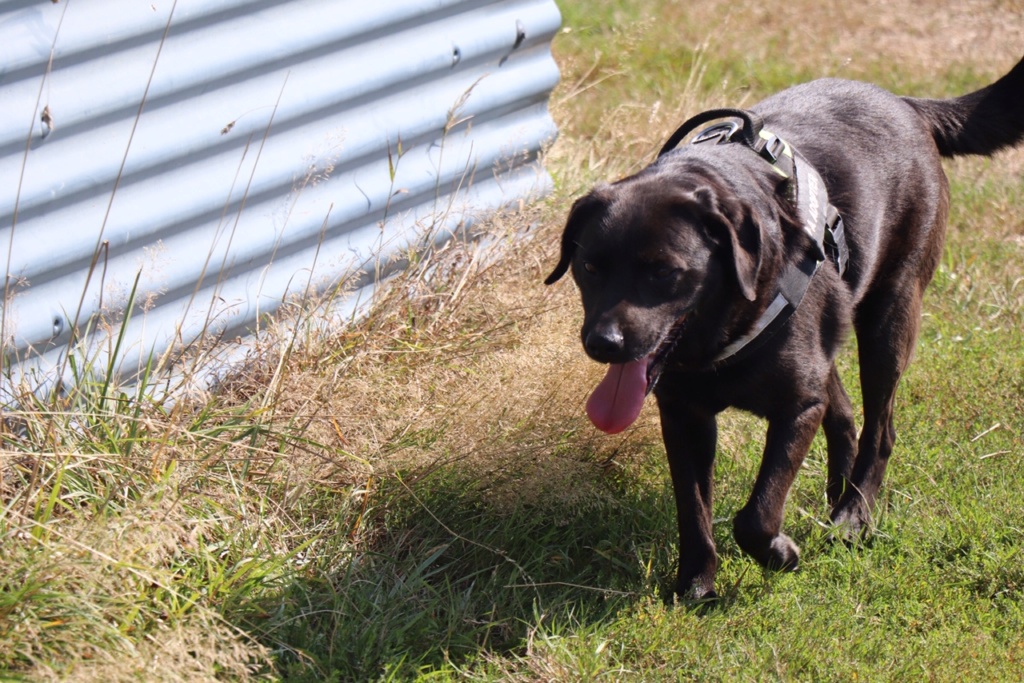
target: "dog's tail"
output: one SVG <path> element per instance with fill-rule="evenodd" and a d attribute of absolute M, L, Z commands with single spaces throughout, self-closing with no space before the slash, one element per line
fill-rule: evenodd
<path fill-rule="evenodd" d="M 975 92 L 951 99 L 934 99 L 904 98 L 929 125 L 941 156 L 970 155 L 990 155 L 1001 149 L 1012 146 L 1024 139 L 1024 58 L 1010 72 L 994 83 Z"/>

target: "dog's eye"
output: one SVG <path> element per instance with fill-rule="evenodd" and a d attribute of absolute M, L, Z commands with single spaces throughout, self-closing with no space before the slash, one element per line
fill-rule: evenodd
<path fill-rule="evenodd" d="M 590 262 L 583 262 L 583 268 L 587 273 L 592 275 L 597 274 L 598 270 L 596 266 Z"/>
<path fill-rule="evenodd" d="M 666 266 L 657 268 L 651 271 L 650 274 L 651 279 L 658 281 L 664 281 L 669 279 L 675 275 L 676 269 Z"/>

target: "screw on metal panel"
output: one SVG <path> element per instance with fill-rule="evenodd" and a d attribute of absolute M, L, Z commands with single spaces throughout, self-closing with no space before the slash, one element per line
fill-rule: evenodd
<path fill-rule="evenodd" d="M 63 317 L 59 316 L 55 316 L 53 320 L 52 335 L 54 337 L 58 337 L 63 332 L 64 328 L 64 321 Z"/>
<path fill-rule="evenodd" d="M 455 67 L 461 60 L 461 50 L 458 46 L 453 44 L 452 57 L 452 67 Z"/>

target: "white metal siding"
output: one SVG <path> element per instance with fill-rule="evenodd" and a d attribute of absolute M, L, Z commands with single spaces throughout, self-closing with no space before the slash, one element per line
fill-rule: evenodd
<path fill-rule="evenodd" d="M 0 256 L 7 275 L 3 312 L 4 365 L 20 361 L 22 369 L 49 374 L 66 351 L 75 320 L 81 330 L 99 315 L 123 308 L 138 277 L 137 301 L 147 305 L 126 327 L 124 358 L 144 359 L 197 338 L 207 326 L 236 333 L 292 295 L 373 264 L 416 242 L 430 226 L 454 229 L 479 214 L 545 190 L 550 182 L 536 157 L 555 132 L 546 101 L 559 76 L 549 46 L 561 19 L 553 0 L 86 0 L 0 0 Z"/>

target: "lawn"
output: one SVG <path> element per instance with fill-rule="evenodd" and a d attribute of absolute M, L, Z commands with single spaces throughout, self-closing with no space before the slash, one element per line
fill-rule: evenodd
<path fill-rule="evenodd" d="M 785 86 L 822 76 L 868 80 L 905 95 L 950 96 L 989 83 L 1021 58 L 1024 19 L 1015 0 L 937 1 L 925 11 L 913 0 L 835 4 L 799 0 L 563 0 L 564 25 L 553 46 L 564 78 L 550 105 L 562 133 L 545 159 L 556 185 L 551 197 L 484 226 L 489 239 L 424 254 L 363 321 L 332 331 L 298 308 L 262 343 L 261 356 L 225 380 L 218 394 L 164 405 L 100 382 L 7 416 L 0 431 L 0 678 L 35 680 L 543 681 L 656 680 L 800 681 L 1019 680 L 1024 666 L 1024 331 L 1024 150 L 946 163 L 953 199 L 945 256 L 928 294 L 916 357 L 898 393 L 896 449 L 869 539 L 854 548 L 828 540 L 824 440 L 817 439 L 788 501 L 786 530 L 803 547 L 800 572 L 767 573 L 735 547 L 729 521 L 746 497 L 758 466 L 765 424 L 739 412 L 722 415 L 716 474 L 715 533 L 721 558 L 718 603 L 699 608 L 674 603 L 670 589 L 678 553 L 671 491 L 653 403 L 623 435 L 603 436 L 588 424 L 582 405 L 603 372 L 578 346 L 580 310 L 572 284 L 541 285 L 555 259 L 559 232 L 570 202 L 595 182 L 614 179 L 643 167 L 682 119 L 707 107 L 748 105 Z M 853 340 L 839 362 L 855 405 L 859 403 Z"/>

